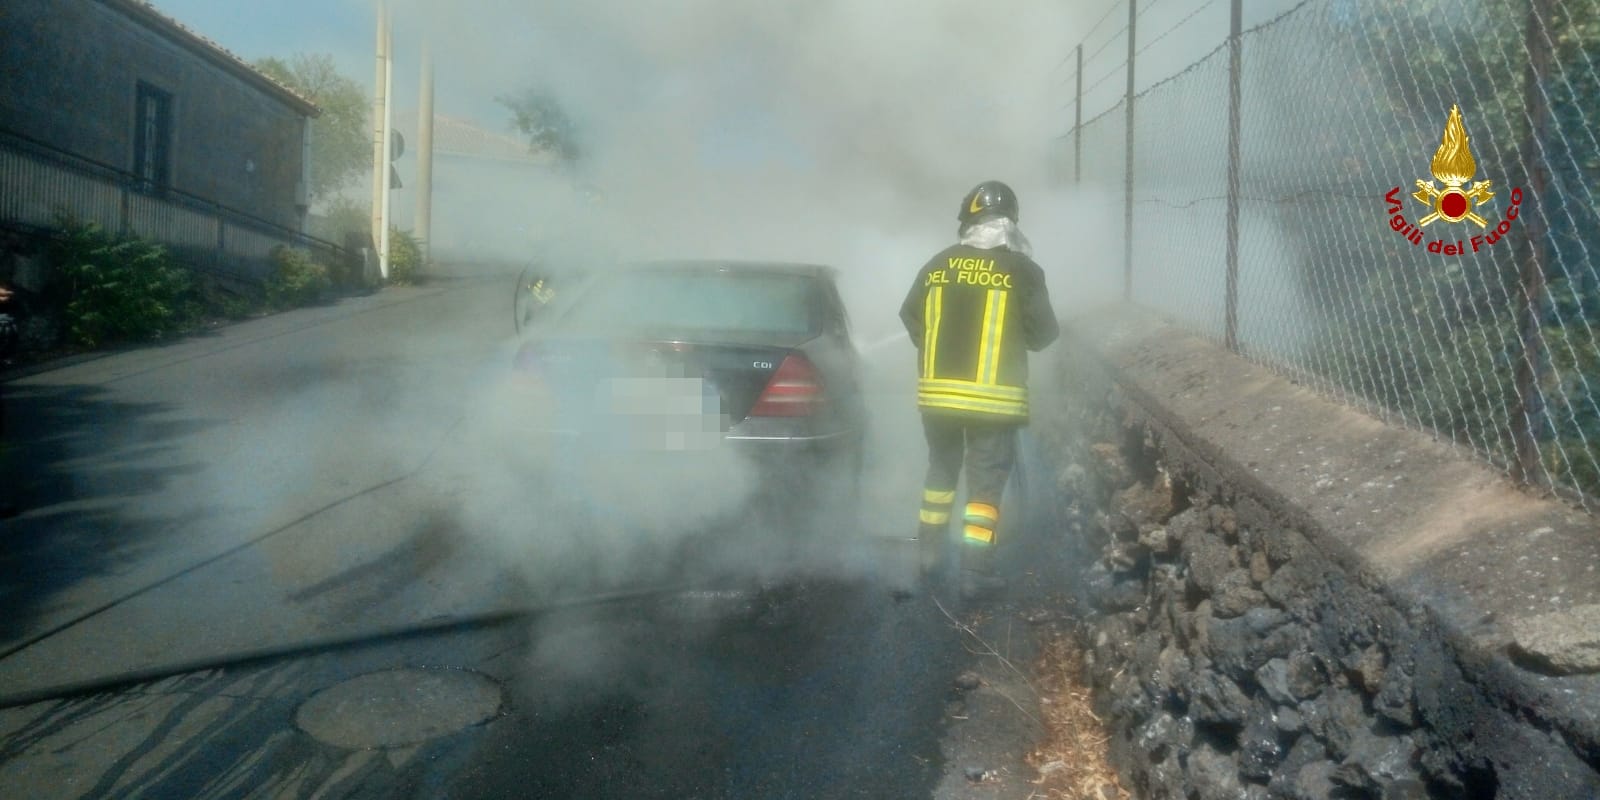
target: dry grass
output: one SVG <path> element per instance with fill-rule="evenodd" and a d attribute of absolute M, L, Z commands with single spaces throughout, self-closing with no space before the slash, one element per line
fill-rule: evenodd
<path fill-rule="evenodd" d="M 1129 800 L 1133 797 L 1122 785 L 1108 758 L 1108 736 L 1101 721 L 1093 712 L 1090 688 L 1083 683 L 1083 653 L 1072 635 L 1060 625 L 1053 625 L 1035 670 L 1046 732 L 1046 740 L 1028 756 L 1028 763 L 1039 771 L 1038 789 L 1030 796 L 1052 800 Z"/>

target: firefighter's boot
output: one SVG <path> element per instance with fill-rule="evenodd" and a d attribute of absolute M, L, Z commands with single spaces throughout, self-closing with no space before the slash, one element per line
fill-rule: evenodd
<path fill-rule="evenodd" d="M 949 525 L 939 525 L 921 524 L 919 528 L 917 539 L 919 573 L 924 580 L 932 580 L 941 569 L 944 559 L 945 548 L 949 537 Z"/>
<path fill-rule="evenodd" d="M 969 601 L 979 601 L 992 599 L 1004 593 L 1007 586 L 1007 581 L 996 572 L 994 565 L 994 544 L 973 542 L 969 540 L 963 543 L 960 588 L 962 599 Z"/>
<path fill-rule="evenodd" d="M 921 575 L 925 581 L 935 580 L 943 568 L 950 535 L 951 510 L 955 497 L 955 489 L 924 488 L 921 508 L 919 513 L 918 546 L 918 559 Z"/>

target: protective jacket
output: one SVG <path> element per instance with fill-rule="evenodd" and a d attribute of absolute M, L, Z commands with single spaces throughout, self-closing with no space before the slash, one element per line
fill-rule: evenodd
<path fill-rule="evenodd" d="M 920 354 L 919 407 L 926 413 L 950 414 L 979 419 L 1025 422 L 1029 416 L 1027 351 L 1039 351 L 1059 337 L 1059 330 L 1048 295 L 1042 269 L 1025 254 L 1001 247 L 986 249 L 959 244 L 940 252 L 921 270 L 903 303 L 900 316 Z"/>

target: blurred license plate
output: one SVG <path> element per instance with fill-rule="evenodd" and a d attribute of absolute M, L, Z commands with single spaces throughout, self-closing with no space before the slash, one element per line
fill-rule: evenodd
<path fill-rule="evenodd" d="M 609 409 L 616 428 L 614 432 L 623 448 L 655 451 L 694 450 L 710 449 L 719 445 L 726 427 L 720 394 L 715 386 L 699 378 L 620 378 L 609 381 L 600 400 L 603 408 Z"/>

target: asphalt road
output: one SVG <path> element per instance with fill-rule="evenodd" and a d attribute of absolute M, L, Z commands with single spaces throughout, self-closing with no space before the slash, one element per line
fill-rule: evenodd
<path fill-rule="evenodd" d="M 502 392 L 510 328 L 509 277 L 446 280 L 254 321 L 167 345 L 115 354 L 13 380 L 4 390 L 14 439 L 3 474 L 28 509 L 0 530 L 0 797 L 902 797 L 1025 796 L 1026 703 L 998 702 L 1006 671 L 990 658 L 993 680 L 965 696 L 950 688 L 957 673 L 986 663 L 929 595 L 900 596 L 894 540 L 916 506 L 920 468 L 914 415 L 901 413 L 912 377 L 902 342 L 863 342 L 874 370 L 875 414 L 860 547 L 833 561 L 786 553 L 785 566 L 812 590 L 781 604 L 664 593 L 589 605 L 581 599 L 607 588 L 672 585 L 655 567 L 695 527 L 693 516 L 660 524 L 689 497 L 714 508 L 733 490 L 716 466 L 662 480 L 605 465 L 620 516 L 580 522 L 529 489 L 533 469 L 503 425 L 518 412 Z M 373 674 L 394 682 L 389 706 L 368 693 L 341 704 L 330 697 Z M 964 774 L 976 763 L 1016 780 L 969 787 Z M 1005 624 L 1007 653 L 1025 664 L 1028 637 Z"/>

